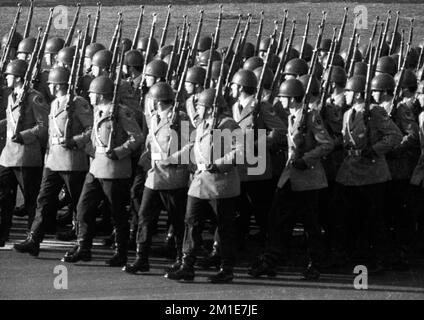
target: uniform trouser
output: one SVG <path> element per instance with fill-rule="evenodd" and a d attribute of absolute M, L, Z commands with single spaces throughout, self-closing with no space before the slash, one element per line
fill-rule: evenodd
<path fill-rule="evenodd" d="M 19 185 L 22 191 L 24 199 L 25 208 L 28 213 L 28 229 L 30 229 L 34 219 L 36 208 L 36 201 L 39 191 L 42 172 L 42 167 L 5 167 L 0 170 L 0 234 L 8 235 L 12 223 L 13 213 L 16 201 L 16 196 L 17 186 Z"/>
<path fill-rule="evenodd" d="M 67 172 L 63 171 L 53 171 L 48 168 L 44 168 L 40 191 L 37 201 L 37 208 L 35 218 L 31 228 L 34 237 L 37 242 L 41 242 L 43 240 L 46 223 L 51 217 L 56 215 L 57 211 L 58 196 L 64 184 L 65 184 L 66 188 L 70 195 L 71 208 L 76 208 L 79 199 L 86 174 L 86 172 L 80 171 L 71 171 Z M 74 218 L 75 216 L 75 210 L 74 212 Z"/>
<path fill-rule="evenodd" d="M 94 235 L 96 212 L 97 207 L 104 198 L 109 209 L 110 208 L 112 223 L 116 231 L 116 243 L 118 249 L 126 249 L 128 241 L 129 227 L 126 206 L 129 202 L 130 179 L 99 179 L 94 177 L 91 173 L 87 173 L 77 207 L 77 225 L 78 233 L 77 240 L 79 245 L 87 248 L 91 248 Z"/>
<path fill-rule="evenodd" d="M 176 246 L 177 251 L 177 255 L 182 256 L 182 247 L 184 232 L 184 220 L 187 198 L 187 188 L 182 188 L 171 190 L 155 190 L 145 187 L 139 213 L 139 222 L 137 236 L 137 242 L 141 247 L 141 253 L 148 255 L 150 250 L 152 238 L 152 233 L 156 219 L 160 214 L 163 205 L 166 209 L 168 213 L 169 220 L 173 227 Z"/>
<path fill-rule="evenodd" d="M 416 240 L 420 241 L 424 241 L 424 188 L 421 184 L 421 186 L 410 185 L 410 195 L 408 199 L 409 206 L 413 215 L 414 235 L 415 233 Z"/>
<path fill-rule="evenodd" d="M 386 190 L 384 199 L 383 212 L 386 231 L 392 235 L 393 243 L 395 248 L 396 254 L 406 253 L 411 242 L 414 231 L 414 223 L 413 212 L 409 198 L 412 191 L 408 179 L 396 180 L 388 181 L 386 185 Z"/>
<path fill-rule="evenodd" d="M 201 245 L 202 222 L 204 218 L 207 209 L 211 208 L 216 216 L 217 220 L 217 231 L 220 240 L 221 260 L 221 267 L 231 269 L 233 268 L 235 261 L 236 246 L 235 221 L 236 197 L 220 199 L 204 199 L 188 196 L 187 201 L 187 208 L 185 218 L 185 228 L 183 248 L 184 260 L 184 264 L 193 266 L 196 259 L 196 255 Z"/>
<path fill-rule="evenodd" d="M 267 215 L 269 211 L 272 200 L 273 191 L 276 189 L 272 179 L 268 180 L 246 181 L 241 183 L 241 194 L 238 199 L 237 204 L 239 210 L 239 214 L 236 225 L 239 239 L 244 239 L 245 236 L 249 234 L 250 220 L 252 213 L 254 214 L 256 222 L 262 232 L 266 232 L 266 227 Z"/>
<path fill-rule="evenodd" d="M 321 231 L 318 220 L 318 200 L 319 190 L 297 191 L 293 191 L 289 181 L 281 188 L 279 188 L 275 191 L 269 215 L 268 226 L 268 237 L 266 242 L 265 255 L 272 259 L 275 264 L 283 251 L 288 249 L 283 246 L 287 246 L 292 233 L 294 224 L 296 220 L 302 220 L 307 241 L 308 253 L 308 259 L 315 263 L 319 262 L 321 254 Z"/>
<path fill-rule="evenodd" d="M 376 259 L 376 249 L 381 249 L 382 242 L 384 241 L 385 235 L 381 217 L 382 205 L 385 183 L 372 184 L 361 186 L 344 186 L 345 201 L 345 205 L 347 212 L 346 222 L 347 250 L 353 260 L 360 260 L 356 262 L 374 263 Z"/>
<path fill-rule="evenodd" d="M 146 173 L 142 167 L 137 166 L 132 183 L 130 194 L 131 198 L 130 207 L 130 211 L 131 215 L 130 220 L 130 230 L 137 230 L 138 222 L 138 216 L 140 209 L 141 202 L 143 195 L 145 181 L 146 177 Z"/>

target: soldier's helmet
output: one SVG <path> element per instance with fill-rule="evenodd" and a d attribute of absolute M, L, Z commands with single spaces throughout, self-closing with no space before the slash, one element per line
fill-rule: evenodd
<path fill-rule="evenodd" d="M 146 51 L 148 46 L 149 38 L 147 37 L 143 37 L 145 38 L 140 38 L 137 45 L 137 49 L 141 50 L 142 51 Z M 159 48 L 157 41 L 154 37 L 151 41 L 150 54 L 155 55 L 156 55 L 157 52 Z"/>
<path fill-rule="evenodd" d="M 91 43 L 86 47 L 85 56 L 87 58 L 88 58 L 92 59 L 95 53 L 96 53 L 99 51 L 107 49 L 102 44 L 98 43 Z"/>
<path fill-rule="evenodd" d="M 400 82 L 400 86 L 402 89 L 405 88 L 409 88 L 413 87 L 417 85 L 417 78 L 416 74 L 412 71 L 408 69 L 406 69 L 402 78 L 402 81 Z M 401 74 L 399 71 L 395 76 L 395 80 L 398 84 L 399 83 Z"/>
<path fill-rule="evenodd" d="M 289 51 L 287 57 L 286 61 L 289 61 L 296 58 L 299 58 L 300 54 L 296 49 L 292 47 Z M 281 59 L 283 56 L 284 50 L 282 50 L 278 55 L 279 58 Z"/>
<path fill-rule="evenodd" d="M 243 67 L 243 69 L 252 71 L 259 67 L 263 66 L 264 64 L 264 63 L 263 59 L 257 56 L 254 56 L 249 58 L 244 62 Z"/>
<path fill-rule="evenodd" d="M 332 41 L 331 39 L 323 39 L 320 44 L 319 49 L 320 51 L 324 51 L 328 52 L 329 51 L 331 47 Z"/>
<path fill-rule="evenodd" d="M 211 53 L 211 51 L 209 50 L 208 50 L 201 52 L 198 58 L 198 65 L 203 66 L 207 66 L 208 64 Z M 219 61 L 221 60 L 221 56 L 218 51 L 214 50 L 212 52 L 212 62 L 215 61 Z"/>
<path fill-rule="evenodd" d="M 28 63 L 27 62 L 23 60 L 15 59 L 8 63 L 5 72 L 6 75 L 13 75 L 19 77 L 24 77 L 28 67 Z"/>
<path fill-rule="evenodd" d="M 167 72 L 168 66 L 164 61 L 160 60 L 154 60 L 147 64 L 145 72 L 144 71 L 145 75 L 152 76 L 158 78 L 163 78 L 166 76 Z"/>
<path fill-rule="evenodd" d="M 298 58 L 297 58 L 290 60 L 286 65 L 284 69 L 284 74 L 289 75 L 301 76 L 308 73 L 308 66 L 306 61 L 302 59 Z"/>
<path fill-rule="evenodd" d="M 73 60 L 76 49 L 75 45 L 71 47 L 66 47 L 61 49 L 58 53 L 57 57 L 57 61 L 69 66 L 72 65 Z"/>
<path fill-rule="evenodd" d="M 162 59 L 168 55 L 172 53 L 173 49 L 173 45 L 166 45 L 159 49 L 159 50 L 156 56 L 157 59 Z"/>
<path fill-rule="evenodd" d="M 21 34 L 17 32 L 15 32 L 11 40 L 10 47 L 16 49 L 23 38 Z M 1 46 L 1 47 L 5 47 L 6 46 L 9 34 L 9 32 L 2 37 Z"/>
<path fill-rule="evenodd" d="M 89 88 L 89 92 L 91 93 L 102 94 L 112 94 L 114 90 L 114 84 L 112 80 L 107 76 L 106 75 L 102 75 L 102 76 L 97 77 L 91 81 Z"/>
<path fill-rule="evenodd" d="M 126 52 L 130 50 L 132 46 L 132 42 L 131 40 L 127 38 L 123 38 L 121 41 L 121 46 L 123 46 L 124 53 L 125 52 Z"/>
<path fill-rule="evenodd" d="M 51 84 L 67 84 L 69 80 L 70 75 L 70 71 L 66 68 L 58 66 L 50 70 L 48 77 L 48 81 L 47 82 Z"/>
<path fill-rule="evenodd" d="M 355 62 L 364 60 L 361 52 L 358 48 L 352 58 Z M 349 63 L 351 61 L 347 61 L 348 55 L 348 48 L 345 48 L 341 53 L 340 55 L 341 57 L 345 62 L 345 64 Z"/>
<path fill-rule="evenodd" d="M 336 55 L 335 53 L 334 58 L 332 65 L 335 66 L 339 66 L 343 68 L 345 67 L 345 62 L 341 56 L 337 54 Z M 331 56 L 326 57 L 329 59 L 330 57 Z"/>
<path fill-rule="evenodd" d="M 92 65 L 101 68 L 109 68 L 112 62 L 113 57 L 113 53 L 111 51 L 104 49 L 106 50 L 101 50 L 95 53 L 92 59 Z"/>
<path fill-rule="evenodd" d="M 257 80 L 256 76 L 253 71 L 249 70 L 241 69 L 240 70 L 236 72 L 232 78 L 232 79 L 231 83 L 236 84 L 240 86 L 254 88 L 258 87 L 257 86 Z"/>
<path fill-rule="evenodd" d="M 242 50 L 241 57 L 247 59 L 254 56 L 255 48 L 253 44 L 249 42 L 246 42 Z"/>
<path fill-rule="evenodd" d="M 174 100 L 175 96 L 174 92 L 171 86 L 167 83 L 163 82 L 160 82 L 155 84 L 150 88 L 149 92 L 152 97 L 154 100 L 163 101 L 169 101 Z"/>
<path fill-rule="evenodd" d="M 48 39 L 46 43 L 45 53 L 48 54 L 57 54 L 64 46 L 65 42 L 62 38 L 58 37 L 55 37 Z"/>
<path fill-rule="evenodd" d="M 214 80 L 218 80 L 220 73 L 222 61 L 214 61 L 212 65 L 211 74 L 211 79 Z M 223 71 L 223 78 L 224 80 L 227 78 L 229 70 L 229 66 L 226 64 L 224 64 Z"/>
<path fill-rule="evenodd" d="M 263 38 L 260 42 L 259 46 L 258 51 L 267 51 L 269 46 L 271 42 L 271 38 L 269 37 Z M 273 47 L 271 48 L 272 52 L 275 52 L 277 43 L 274 40 Z"/>
<path fill-rule="evenodd" d="M 374 91 L 393 91 L 396 85 L 395 80 L 390 74 L 386 73 L 383 73 L 376 76 L 372 79 L 371 86 L 371 90 Z"/>
<path fill-rule="evenodd" d="M 197 103 L 198 106 L 202 106 L 206 108 L 212 108 L 214 102 L 216 91 L 214 88 L 209 88 L 204 90 L 199 94 L 199 95 Z M 219 95 L 217 99 L 217 104 L 218 108 L 222 108 L 224 101 L 222 97 L 222 95 Z"/>
<path fill-rule="evenodd" d="M 266 89 L 270 89 L 273 81 L 274 75 L 274 74 L 270 67 L 268 66 L 265 67 L 263 82 L 263 87 Z M 257 68 L 253 71 L 256 77 L 258 82 L 259 82 L 262 71 L 264 67 L 265 66 L 262 66 Z"/>
<path fill-rule="evenodd" d="M 347 75 L 345 69 L 341 67 L 337 66 L 336 66 L 334 67 L 333 68 L 330 77 L 330 82 L 333 82 L 339 85 L 344 87 L 346 84 L 347 79 Z"/>
<path fill-rule="evenodd" d="M 297 79 L 288 79 L 281 84 L 279 88 L 278 95 L 280 97 L 303 98 L 304 94 L 305 94 L 303 85 L 301 81 Z"/>
<path fill-rule="evenodd" d="M 310 91 L 310 95 L 311 93 L 314 97 L 315 96 L 319 95 L 320 91 L 320 82 L 314 77 L 312 77 Z M 300 77 L 299 76 L 299 80 L 302 84 L 304 88 L 305 92 L 306 92 L 307 87 L 309 79 L 310 79 L 310 75 L 306 74 Z"/>
<path fill-rule="evenodd" d="M 22 53 L 29 54 L 33 52 L 35 46 L 36 40 L 36 39 L 32 37 L 30 37 L 23 39 L 19 44 L 17 49 L 17 53 Z"/>
<path fill-rule="evenodd" d="M 188 82 L 195 84 L 203 85 L 205 80 L 206 75 L 206 71 L 204 68 L 196 66 L 195 66 L 188 69 L 185 81 Z"/>
<path fill-rule="evenodd" d="M 357 62 L 354 64 L 354 68 L 353 75 L 359 75 L 366 76 L 367 74 L 367 64 L 364 62 Z"/>
<path fill-rule="evenodd" d="M 197 51 L 198 50 L 199 52 L 203 52 L 210 49 L 211 48 L 212 38 L 209 36 L 204 36 L 199 39 Z"/>
<path fill-rule="evenodd" d="M 363 93 L 365 90 L 366 81 L 366 77 L 361 75 L 355 75 L 350 78 L 347 81 L 345 88 L 346 91 L 352 91 L 358 93 Z"/>
<path fill-rule="evenodd" d="M 128 66 L 139 67 L 143 66 L 144 60 L 144 59 L 140 51 L 136 50 L 130 50 L 126 52 L 124 58 L 124 64 Z"/>
<path fill-rule="evenodd" d="M 312 57 L 314 48 L 313 48 L 311 44 L 307 43 L 305 43 L 303 55 L 302 59 L 307 60 L 305 61 L 310 61 Z M 293 47 L 299 52 L 300 55 L 301 48 L 301 44 L 297 44 L 296 46 Z"/>
<path fill-rule="evenodd" d="M 396 63 L 392 57 L 390 56 L 386 56 L 379 58 L 377 62 L 376 69 L 377 72 L 386 73 L 392 76 L 394 76 L 395 75 L 397 71 L 397 67 Z"/>

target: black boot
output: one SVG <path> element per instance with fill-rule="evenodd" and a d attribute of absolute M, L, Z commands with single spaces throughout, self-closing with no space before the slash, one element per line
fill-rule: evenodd
<path fill-rule="evenodd" d="M 263 256 L 262 256 L 257 259 L 257 261 L 253 263 L 248 272 L 249 275 L 255 278 L 258 278 L 265 275 L 269 277 L 274 277 L 276 276 L 275 265 L 270 260 Z"/>
<path fill-rule="evenodd" d="M 211 254 L 204 259 L 201 264 L 202 269 L 207 270 L 212 267 L 213 267 L 218 270 L 220 266 L 221 262 L 221 258 L 218 252 L 214 249 Z"/>
<path fill-rule="evenodd" d="M 179 280 L 190 281 L 194 280 L 195 275 L 194 270 L 194 268 L 195 258 L 185 255 L 183 257 L 183 262 L 180 268 L 177 270 L 173 272 L 168 272 L 166 276 L 168 279 L 175 280 Z"/>
<path fill-rule="evenodd" d="M 126 265 L 127 261 L 127 247 L 120 244 L 115 244 L 116 249 L 114 254 L 111 259 L 107 260 L 106 264 L 111 267 L 122 267 Z"/>
<path fill-rule="evenodd" d="M 317 268 L 315 264 L 313 262 L 309 262 L 309 264 L 308 265 L 303 273 L 303 278 L 306 280 L 318 280 L 320 277 L 320 273 Z"/>
<path fill-rule="evenodd" d="M 232 268 L 221 268 L 219 272 L 216 274 L 209 277 L 208 276 L 208 281 L 212 283 L 229 283 L 233 281 L 234 276 Z"/>
<path fill-rule="evenodd" d="M 74 227 L 70 230 L 62 232 L 58 232 L 56 235 L 56 239 L 60 241 L 65 241 L 67 242 L 72 241 L 77 239 L 76 228 Z"/>
<path fill-rule="evenodd" d="M 35 257 L 39 255 L 40 245 L 34 238 L 34 237 L 33 233 L 29 233 L 27 238 L 22 242 L 20 243 L 14 244 L 13 249 L 21 253 L 28 253 L 33 256 L 35 256 Z"/>
<path fill-rule="evenodd" d="M 126 272 L 131 274 L 135 274 L 138 272 L 149 272 L 150 268 L 147 254 L 143 253 L 140 245 L 137 245 L 136 259 L 133 264 L 127 264 L 122 270 Z"/>
<path fill-rule="evenodd" d="M 0 247 L 4 247 L 6 243 L 8 240 L 8 235 L 2 232 L 0 232 Z"/>
<path fill-rule="evenodd" d="M 129 250 L 136 250 L 137 245 L 136 240 L 137 234 L 137 230 L 130 230 L 129 240 L 128 247 Z"/>
<path fill-rule="evenodd" d="M 64 262 L 74 263 L 80 261 L 91 261 L 91 250 L 87 247 L 78 244 L 77 248 L 73 248 L 70 252 L 67 252 L 61 261 Z"/>
<path fill-rule="evenodd" d="M 182 264 L 182 256 L 178 256 L 175 261 L 171 266 L 166 268 L 165 271 L 166 272 L 164 276 L 165 277 L 167 278 L 169 273 L 175 272 L 179 270 L 181 268 Z"/>

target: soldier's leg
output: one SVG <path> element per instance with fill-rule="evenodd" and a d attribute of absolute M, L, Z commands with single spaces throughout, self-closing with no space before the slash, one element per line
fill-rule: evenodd
<path fill-rule="evenodd" d="M 138 216 L 142 199 L 144 187 L 146 173 L 142 167 L 137 166 L 133 182 L 132 181 L 131 191 L 130 189 L 131 197 L 130 210 L 131 214 L 130 221 L 130 233 L 135 237 L 137 233 L 138 221 Z"/>
<path fill-rule="evenodd" d="M 248 186 L 249 190 L 248 192 L 249 196 L 252 200 L 253 212 L 255 217 L 256 223 L 258 225 L 262 239 L 265 239 L 267 218 L 272 202 L 273 196 L 275 190 L 275 186 L 272 179 L 267 180 L 256 181 Z"/>
<path fill-rule="evenodd" d="M 0 246 L 3 247 L 9 236 L 9 232 L 12 225 L 13 211 L 15 205 L 16 197 L 16 192 L 18 183 L 12 168 L 0 167 Z"/>
<path fill-rule="evenodd" d="M 245 243 L 246 237 L 248 235 L 250 227 L 250 219 L 253 212 L 253 208 L 251 195 L 249 192 L 252 187 L 252 182 L 245 181 L 241 183 L 241 193 L 237 200 L 237 210 L 238 214 L 236 219 L 237 243 L 239 247 L 243 247 Z"/>
<path fill-rule="evenodd" d="M 14 172 L 20 186 L 23 192 L 25 207 L 28 213 L 28 229 L 30 229 L 34 219 L 37 205 L 37 198 L 39 194 L 43 167 L 36 167 L 32 168 L 28 167 L 24 167 L 22 168 L 14 168 Z"/>

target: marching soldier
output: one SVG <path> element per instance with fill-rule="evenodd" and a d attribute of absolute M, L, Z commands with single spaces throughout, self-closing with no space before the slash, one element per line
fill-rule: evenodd
<path fill-rule="evenodd" d="M 149 37 L 143 37 L 145 38 L 140 38 L 137 45 L 137 50 L 138 50 L 142 53 L 143 57 L 143 59 L 147 59 L 149 62 L 157 54 L 159 47 L 159 46 L 156 39 L 154 38 L 151 39 L 150 53 L 149 51 L 148 56 L 147 58 L 146 53 L 149 41 Z"/>
<path fill-rule="evenodd" d="M 308 107 L 310 109 L 321 111 L 320 98 L 320 82 L 316 78 L 314 75 L 311 82 L 310 93 L 310 99 Z M 303 75 L 298 78 L 301 82 L 304 87 L 305 92 L 311 75 L 307 74 Z"/>
<path fill-rule="evenodd" d="M 137 237 L 137 258 L 134 263 L 125 267 L 124 271 L 132 273 L 149 271 L 149 264 L 148 260 L 154 225 L 162 207 L 161 202 L 168 212 L 170 222 L 173 227 L 173 233 L 176 245 L 177 257 L 176 261 L 169 271 L 175 271 L 180 268 L 182 261 L 182 247 L 184 232 L 184 216 L 186 205 L 187 191 L 189 174 L 187 164 L 182 163 L 181 154 L 184 153 L 183 149 L 189 147 L 190 132 L 189 128 L 190 122 L 186 114 L 177 110 L 173 111 L 174 93 L 172 87 L 165 82 L 154 84 L 149 91 L 157 109 L 156 115 L 151 118 L 150 131 L 146 143 L 146 147 L 151 153 L 152 164 L 147 176 L 139 213 L 139 223 Z M 173 113 L 178 111 L 178 115 Z"/>
<path fill-rule="evenodd" d="M 56 61 L 58 66 L 64 67 L 70 70 L 72 65 L 73 59 L 75 54 L 76 48 L 77 47 L 73 46 L 71 47 L 65 47 L 63 48 L 58 52 Z"/>
<path fill-rule="evenodd" d="M 35 46 L 36 40 L 34 37 L 30 37 L 23 39 L 19 44 L 17 50 L 17 59 L 23 60 L 27 62 L 30 60 Z"/>
<path fill-rule="evenodd" d="M 46 220 L 50 215 L 56 215 L 58 196 L 64 183 L 69 191 L 71 203 L 71 207 L 75 209 L 83 186 L 85 176 L 89 166 L 88 157 L 85 151 L 85 145 L 90 139 L 93 117 L 93 113 L 88 102 L 82 98 L 77 96 L 70 102 L 67 94 L 70 72 L 62 67 L 56 67 L 50 72 L 48 81 L 52 96 L 57 97 L 52 101 L 49 122 L 49 139 L 40 191 L 37 201 L 37 209 L 35 219 L 26 240 L 13 246 L 17 252 L 28 253 L 34 256 L 38 256 L 40 244 L 44 236 Z M 65 126 L 71 124 L 72 137 L 68 139 L 64 136 L 66 132 Z M 68 103 L 71 103 L 72 112 L 67 112 Z M 76 227 L 76 215 L 74 210 L 73 222 Z M 68 117 L 72 117 L 71 122 Z"/>
<path fill-rule="evenodd" d="M 184 87 L 188 97 L 186 101 L 186 108 L 187 114 L 191 121 L 193 126 L 196 127 L 197 116 L 196 115 L 196 106 L 199 94 L 204 90 L 203 86 L 205 81 L 206 73 L 206 69 L 199 67 L 195 66 L 187 70 L 187 75 L 186 75 Z"/>
<path fill-rule="evenodd" d="M 8 237 L 11 225 L 16 193 L 18 183 L 23 192 L 25 208 L 28 213 L 28 228 L 30 228 L 35 215 L 36 201 L 39 190 L 43 164 L 42 149 L 47 137 L 48 114 L 49 108 L 40 93 L 31 89 L 26 92 L 22 92 L 23 82 L 28 66 L 24 60 L 13 60 L 7 66 L 5 74 L 8 87 L 14 89 L 8 97 L 7 112 L 7 133 L 6 144 L 0 156 L 0 166 L 4 167 L 0 173 L 0 245 L 3 245 Z M 25 95 L 21 105 L 16 105 L 22 95 Z"/>
<path fill-rule="evenodd" d="M 285 80 L 297 78 L 308 73 L 308 69 L 309 69 L 308 65 L 305 60 L 298 58 L 294 58 L 287 62 L 285 66 L 284 71 Z"/>
<path fill-rule="evenodd" d="M 59 51 L 63 48 L 65 42 L 62 38 L 58 37 L 54 37 L 47 40 L 44 55 L 45 61 L 48 68 L 52 68 L 56 63 L 57 55 Z"/>
<path fill-rule="evenodd" d="M 337 174 L 336 181 L 344 186 L 345 197 L 347 212 L 347 247 L 348 253 L 353 261 L 365 264 L 370 272 L 378 272 L 382 270 L 372 248 L 376 245 L 375 236 L 380 232 L 378 223 L 385 183 L 391 179 L 390 171 L 384 155 L 400 144 L 402 136 L 396 125 L 392 122 L 384 109 L 373 103 L 369 108 L 370 115 L 365 114 L 366 108 L 364 99 L 366 78 L 362 76 L 354 76 L 347 81 L 345 89 L 346 103 L 352 107 L 344 114 L 342 131 L 344 143 L 344 148 L 347 154 L 343 161 Z"/>
<path fill-rule="evenodd" d="M 86 47 L 84 61 L 84 69 L 85 73 L 89 73 L 91 72 L 92 64 L 92 60 L 94 56 L 98 51 L 105 50 L 105 46 L 100 43 L 91 43 Z"/>
<path fill-rule="evenodd" d="M 249 270 L 249 274 L 254 277 L 265 275 L 273 276 L 278 258 L 281 251 L 281 239 L 284 239 L 283 244 L 287 246 L 293 227 L 293 223 L 298 215 L 302 214 L 307 241 L 309 256 L 308 265 L 303 275 L 307 279 L 319 279 L 319 272 L 317 268 L 320 256 L 320 236 L 321 232 L 318 222 L 318 191 L 328 186 L 321 160 L 322 157 L 329 154 L 333 148 L 333 142 L 325 128 L 318 111 L 311 109 L 305 112 L 302 100 L 305 93 L 302 83 L 296 79 L 291 79 L 283 82 L 279 89 L 279 95 L 285 108 L 289 108 L 288 149 L 288 160 L 285 168 L 278 182 L 278 186 L 275 193 L 269 216 L 268 227 L 268 237 L 264 255 L 255 262 Z"/>
<path fill-rule="evenodd" d="M 418 84 L 417 78 L 414 72 L 408 69 L 406 69 L 403 76 L 402 81 L 400 84 L 401 88 L 401 97 L 403 98 L 399 104 L 405 104 L 410 110 L 413 114 L 416 122 L 418 122 L 418 117 L 421 112 L 421 107 L 419 103 L 416 98 L 417 82 Z M 395 81 L 398 82 L 400 81 L 400 73 L 397 73 L 395 77 Z"/>
<path fill-rule="evenodd" d="M 104 196 L 110 209 L 113 223 L 116 230 L 116 250 L 114 256 L 106 262 L 109 266 L 122 266 L 126 264 L 127 258 L 127 248 L 129 232 L 128 219 L 125 207 L 129 201 L 129 195 L 130 181 L 132 174 L 132 167 L 131 154 L 140 147 L 143 142 L 143 137 L 140 129 L 132 113 L 128 107 L 118 104 L 114 106 L 113 102 L 114 83 L 108 76 L 101 76 L 94 79 L 90 85 L 90 101 L 95 110 L 90 153 L 93 158 L 88 171 L 77 207 L 77 228 L 78 232 L 77 239 L 77 246 L 65 254 L 63 261 L 68 262 L 87 261 L 91 260 L 91 249 L 93 240 L 96 208 Z M 116 132 L 111 131 L 116 126 Z"/>
<path fill-rule="evenodd" d="M 188 192 L 187 207 L 185 219 L 185 231 L 183 249 L 183 262 L 181 268 L 174 272 L 167 273 L 168 279 L 179 280 L 193 280 L 195 276 L 194 269 L 196 253 L 200 246 L 201 232 L 201 222 L 206 209 L 212 209 L 217 218 L 217 233 L 220 239 L 221 261 L 221 268 L 218 274 L 211 276 L 208 280 L 214 283 L 225 283 L 233 280 L 233 269 L 235 261 L 236 245 L 235 222 L 236 200 L 240 193 L 240 181 L 237 169 L 234 165 L 237 159 L 243 159 L 243 145 L 239 138 L 242 137 L 242 132 L 237 133 L 239 128 L 233 119 L 221 113 L 223 99 L 217 99 L 217 131 L 212 131 L 213 121 L 213 103 L 216 93 L 214 88 L 204 90 L 199 96 L 198 107 L 199 122 L 196 131 L 196 136 L 193 147 L 194 153 L 194 162 L 196 169 Z M 224 132 L 232 132 L 231 146 L 222 146 L 221 150 L 211 150 L 211 146 L 217 146 L 216 133 Z M 217 135 L 220 140 L 223 136 Z"/>
<path fill-rule="evenodd" d="M 10 50 L 9 52 L 8 63 L 16 58 L 17 50 L 19 44 L 23 39 L 22 35 L 18 32 L 14 32 L 13 36 L 10 43 Z M 7 44 L 9 34 L 8 33 L 4 35 L 1 41 L 1 48 L 5 48 Z"/>

